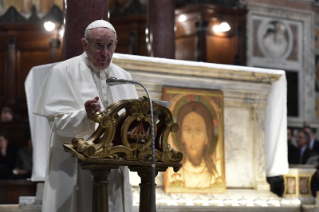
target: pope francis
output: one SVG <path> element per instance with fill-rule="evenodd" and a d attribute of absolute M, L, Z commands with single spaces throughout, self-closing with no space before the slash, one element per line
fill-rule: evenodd
<path fill-rule="evenodd" d="M 122 99 L 127 99 L 138 98 L 134 85 L 120 85 L 109 87 L 106 83 L 106 78 L 110 77 L 131 80 L 130 74 L 121 68 L 112 63 L 112 57 L 116 47 L 117 41 L 117 37 L 115 29 L 109 22 L 102 20 L 98 20 L 93 22 L 86 28 L 84 38 L 80 39 L 84 49 L 83 54 L 60 63 L 52 68 L 45 81 L 40 95 L 34 110 L 34 114 L 46 117 L 48 120 L 52 131 L 50 145 L 50 150 L 45 180 L 42 212 L 89 212 L 92 208 L 92 179 L 88 170 L 82 170 L 78 165 L 77 158 L 72 158 L 70 153 L 65 152 L 62 145 L 63 141 L 71 141 L 75 135 L 83 135 L 85 138 L 91 135 L 95 128 L 95 123 L 92 121 L 93 113 L 99 111 L 104 110 L 109 104 Z M 119 170 L 112 170 L 109 176 L 109 200 L 109 211 L 115 212 L 132 211 L 132 196 L 129 181 L 129 172 L 127 167 L 121 167 Z"/>

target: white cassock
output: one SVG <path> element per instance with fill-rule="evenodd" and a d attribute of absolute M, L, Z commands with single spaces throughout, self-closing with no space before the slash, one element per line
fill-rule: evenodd
<path fill-rule="evenodd" d="M 86 53 L 83 54 L 60 63 L 52 68 L 45 81 L 40 95 L 34 110 L 34 114 L 46 117 L 49 121 L 52 132 L 50 144 L 50 150 L 45 180 L 42 212 L 88 212 L 92 210 L 92 179 L 89 170 L 82 170 L 78 165 L 77 158 L 73 158 L 70 153 L 65 152 L 61 142 L 70 142 L 74 136 L 79 135 L 86 137 L 92 134 L 95 128 L 95 123 L 88 119 L 84 106 L 85 102 L 98 96 L 100 97 L 101 110 L 104 110 L 106 105 L 124 99 L 129 99 L 138 98 L 134 85 L 119 85 L 110 87 L 105 84 L 105 77 L 115 77 L 121 79 L 131 80 L 131 75 L 121 68 L 111 63 L 109 67 L 101 72 L 91 69 Z M 109 211 L 116 212 L 128 211 L 132 211 L 132 195 L 129 180 L 129 172 L 127 167 L 123 167 L 119 169 L 112 170 L 109 176 Z M 123 199 L 125 203 L 123 206 Z"/>

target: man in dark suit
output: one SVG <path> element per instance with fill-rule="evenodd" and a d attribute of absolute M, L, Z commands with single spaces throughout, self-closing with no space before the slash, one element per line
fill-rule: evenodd
<path fill-rule="evenodd" d="M 289 128 L 287 128 L 287 138 L 288 154 L 288 163 L 291 164 L 299 164 L 299 150 L 296 146 L 291 143 L 292 137 L 292 130 Z"/>
<path fill-rule="evenodd" d="M 315 139 L 315 137 L 316 129 L 312 128 L 308 126 L 306 126 L 305 128 L 304 126 L 304 131 L 306 131 L 310 136 L 310 141 L 308 146 L 309 148 L 310 149 L 318 153 L 319 153 L 319 141 Z"/>
<path fill-rule="evenodd" d="M 300 130 L 297 135 L 297 143 L 299 151 L 297 155 L 294 156 L 294 157 L 299 159 L 298 164 L 306 164 L 307 160 L 312 156 L 319 154 L 309 148 L 308 146 L 310 141 L 310 135 L 305 131 Z"/>

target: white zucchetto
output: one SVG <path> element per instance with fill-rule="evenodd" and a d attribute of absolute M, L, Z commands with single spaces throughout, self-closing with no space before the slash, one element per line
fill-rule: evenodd
<path fill-rule="evenodd" d="M 106 28 L 110 29 L 115 33 L 116 33 L 115 29 L 112 24 L 107 21 L 103 20 L 97 20 L 93 22 L 87 26 L 86 30 L 90 30 L 94 28 Z"/>

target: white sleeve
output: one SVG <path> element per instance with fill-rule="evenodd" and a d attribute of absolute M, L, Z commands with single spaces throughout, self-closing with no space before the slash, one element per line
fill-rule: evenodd
<path fill-rule="evenodd" d="M 65 137 L 73 137 L 77 135 L 87 135 L 92 133 L 94 129 L 95 123 L 87 117 L 87 114 L 84 108 L 79 110 L 64 114 L 65 115 L 53 117 L 48 117 L 49 122 L 51 129 L 52 130 L 59 135 Z"/>

